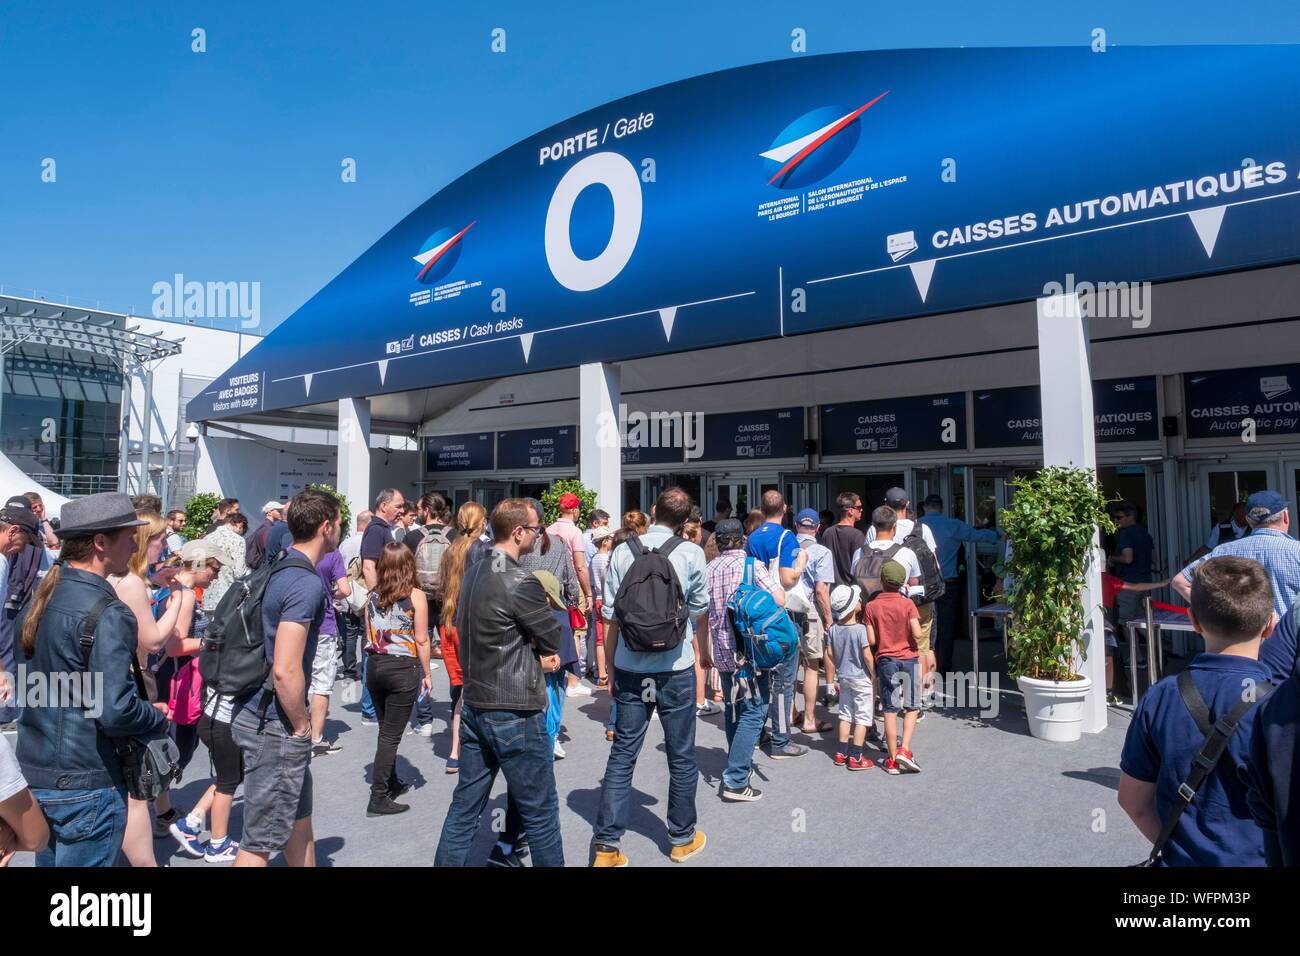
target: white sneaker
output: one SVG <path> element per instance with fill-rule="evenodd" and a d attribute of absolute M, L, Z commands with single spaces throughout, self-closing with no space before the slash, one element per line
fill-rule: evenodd
<path fill-rule="evenodd" d="M 563 759 L 568 755 L 560 743 L 558 739 L 555 742 L 553 751 L 555 759 Z"/>
<path fill-rule="evenodd" d="M 594 695 L 591 687 L 581 682 L 576 682 L 566 687 L 566 697 L 590 697 Z"/>
<path fill-rule="evenodd" d="M 411 730 L 410 733 L 424 737 L 429 739 L 433 734 L 433 723 L 427 723 Z"/>
<path fill-rule="evenodd" d="M 696 710 L 697 717 L 705 717 L 718 714 L 722 712 L 722 706 L 715 701 L 706 699 L 704 703 L 698 706 Z"/>
<path fill-rule="evenodd" d="M 437 660 L 430 660 L 430 671 L 435 670 L 439 668 L 439 664 Z"/>

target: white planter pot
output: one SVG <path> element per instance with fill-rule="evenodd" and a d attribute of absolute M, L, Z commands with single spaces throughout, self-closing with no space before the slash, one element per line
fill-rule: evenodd
<path fill-rule="evenodd" d="M 1024 696 L 1026 711 L 1031 735 L 1040 739 L 1056 742 L 1078 741 L 1082 731 L 1084 701 L 1093 684 L 1086 676 L 1078 680 L 1062 682 L 1044 680 L 1021 676 L 1016 682 Z"/>

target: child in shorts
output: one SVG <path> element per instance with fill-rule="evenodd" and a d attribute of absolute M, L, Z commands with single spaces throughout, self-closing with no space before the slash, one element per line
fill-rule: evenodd
<path fill-rule="evenodd" d="M 884 703 L 884 733 L 889 755 L 883 766 L 887 773 L 897 775 L 903 771 L 920 772 L 920 768 L 910 748 L 916 727 L 920 698 L 918 651 L 921 629 L 917 606 L 903 593 L 908 574 L 903 565 L 890 559 L 880 568 L 882 590 L 867 603 L 864 612 L 870 645 L 875 651 L 877 666 L 877 685 Z M 899 712 L 903 714 L 903 730 L 901 747 L 897 736 Z"/>
<path fill-rule="evenodd" d="M 849 770 L 865 770 L 873 767 L 875 763 L 864 755 L 865 738 L 874 718 L 872 677 L 873 663 L 867 628 L 858 621 L 861 605 L 861 589 L 855 585 L 839 585 L 831 592 L 830 601 L 833 622 L 829 636 L 830 647 L 840 685 L 838 735 L 839 744 L 834 757 L 836 766 L 847 766 Z M 852 746 L 848 745 L 852 733 Z"/>

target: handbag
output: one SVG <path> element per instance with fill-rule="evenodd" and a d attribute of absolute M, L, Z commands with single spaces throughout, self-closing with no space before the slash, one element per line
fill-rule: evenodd
<path fill-rule="evenodd" d="M 1163 825 L 1147 859 L 1133 866 L 1138 867 L 1151 867 L 1157 865 L 1182 813 L 1190 806 L 1204 780 L 1214 769 L 1224 753 L 1241 720 L 1249 710 L 1274 690 L 1274 685 L 1265 680 L 1256 686 L 1257 692 L 1252 698 L 1239 700 L 1229 712 L 1211 726 L 1208 706 L 1195 686 L 1190 670 L 1184 670 L 1177 678 L 1178 689 L 1187 708 L 1205 737 L 1202 747 L 1192 762 L 1187 779 L 1180 785 L 1172 811 Z"/>
<path fill-rule="evenodd" d="M 128 794 L 138 800 L 147 801 L 155 799 L 181 778 L 180 753 L 175 741 L 164 731 L 156 731 L 151 734 L 127 738 L 110 738 L 119 759 Z M 94 641 L 94 633 L 103 611 L 118 599 L 114 596 L 105 596 L 98 601 L 84 620 L 79 640 L 83 655 L 83 664 L 88 665 L 88 656 Z M 137 655 L 131 654 L 131 670 L 141 700 L 148 701 Z"/>
<path fill-rule="evenodd" d="M 588 627 L 586 618 L 582 611 L 576 606 L 570 605 L 568 608 L 570 627 L 575 631 L 585 630 Z"/>

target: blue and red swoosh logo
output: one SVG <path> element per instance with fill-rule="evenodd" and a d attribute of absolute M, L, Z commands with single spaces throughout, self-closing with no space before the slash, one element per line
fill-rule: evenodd
<path fill-rule="evenodd" d="M 768 150 L 761 153 L 771 175 L 768 184 L 787 189 L 803 188 L 827 176 L 840 166 L 852 152 L 860 137 L 859 118 L 891 92 L 887 90 L 858 108 L 847 112 L 840 107 L 830 106 L 811 111 L 798 118 L 779 133 Z"/>
<path fill-rule="evenodd" d="M 416 278 L 422 284 L 431 284 L 445 277 L 457 263 L 462 247 L 461 239 L 475 225 L 476 220 L 457 232 L 450 228 L 444 228 L 430 235 L 421 246 L 421 250 L 413 259 L 422 266 Z"/>

